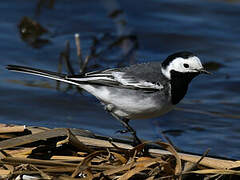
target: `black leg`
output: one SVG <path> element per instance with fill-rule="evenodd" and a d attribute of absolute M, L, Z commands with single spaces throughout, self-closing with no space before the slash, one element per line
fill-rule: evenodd
<path fill-rule="evenodd" d="M 138 145 L 142 143 L 140 139 L 137 137 L 136 132 L 129 124 L 129 120 L 127 119 L 119 119 L 122 124 L 126 129 L 127 130 L 123 132 L 127 132 L 131 133 L 134 139 L 134 145 Z"/>
<path fill-rule="evenodd" d="M 129 119 L 123 118 L 121 118 L 117 116 L 113 113 L 114 108 L 115 108 L 113 104 L 108 104 L 104 106 L 104 108 L 107 112 L 111 113 L 113 117 L 114 117 L 121 122 L 121 123 L 126 129 L 127 130 L 119 131 L 117 132 L 123 133 L 127 133 L 127 132 L 131 133 L 134 139 L 134 145 L 137 145 L 142 144 L 141 140 L 137 137 L 136 132 L 129 124 Z"/>
<path fill-rule="evenodd" d="M 120 120 L 123 125 L 126 129 L 127 130 L 123 132 L 130 132 L 132 135 L 134 139 L 133 144 L 135 146 L 140 145 L 138 144 L 142 144 L 142 141 L 137 137 L 136 132 L 129 124 L 129 119 L 122 119 Z M 142 150 L 143 154 L 143 155 L 148 156 L 149 156 L 149 151 L 148 151 L 149 149 L 147 145 L 144 145 L 143 152 Z"/>

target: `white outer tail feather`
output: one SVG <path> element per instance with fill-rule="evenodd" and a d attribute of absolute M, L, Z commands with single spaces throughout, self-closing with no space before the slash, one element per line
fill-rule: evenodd
<path fill-rule="evenodd" d="M 36 69 L 28 67 L 13 65 L 8 65 L 7 68 L 8 70 L 22 73 L 35 75 L 38 76 L 44 77 L 55 80 L 71 84 L 79 86 L 80 84 L 73 81 L 68 80 L 63 76 L 65 75 L 60 76 L 60 73 L 58 76 L 57 73 L 48 71 L 40 70 L 41 69 Z"/>

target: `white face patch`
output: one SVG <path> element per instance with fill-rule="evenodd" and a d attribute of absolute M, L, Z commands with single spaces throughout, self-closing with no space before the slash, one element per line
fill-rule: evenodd
<path fill-rule="evenodd" d="M 162 73 L 169 79 L 171 78 L 171 76 L 170 72 L 173 70 L 179 72 L 185 73 L 190 72 L 197 72 L 202 69 L 203 69 L 203 67 L 199 58 L 195 56 L 193 56 L 186 59 L 182 58 L 183 57 L 178 57 L 173 60 L 165 69 L 162 69 Z"/>

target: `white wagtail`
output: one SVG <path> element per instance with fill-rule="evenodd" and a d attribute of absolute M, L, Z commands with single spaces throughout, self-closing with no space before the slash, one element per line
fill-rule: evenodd
<path fill-rule="evenodd" d="M 162 62 L 151 62 L 133 65 L 128 67 L 111 69 L 100 71 L 89 72 L 82 75 L 70 76 L 53 72 L 28 67 L 13 65 L 8 65 L 7 68 L 9 70 L 36 75 L 64 82 L 78 86 L 95 96 L 104 106 L 106 110 L 119 120 L 125 127 L 127 132 L 131 132 L 134 138 L 135 142 L 139 143 L 141 142 L 136 135 L 136 133 L 132 127 L 128 124 L 130 119 L 145 119 L 160 116 L 173 109 L 174 106 L 183 98 L 187 91 L 189 84 L 193 78 L 200 74 L 204 73 L 209 74 L 209 72 L 204 69 L 199 58 L 190 52 L 178 52 L 169 56 Z"/>

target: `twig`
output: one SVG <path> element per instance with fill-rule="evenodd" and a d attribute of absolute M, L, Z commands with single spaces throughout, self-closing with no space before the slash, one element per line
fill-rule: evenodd
<path fill-rule="evenodd" d="M 165 140 L 170 144 L 171 144 L 176 151 L 180 151 L 180 149 L 176 147 L 170 139 L 170 138 L 166 136 L 162 131 L 161 133 L 162 135 Z"/>
<path fill-rule="evenodd" d="M 81 73 L 85 73 L 87 71 L 87 67 L 90 57 L 91 56 L 86 56 L 85 60 L 82 65 L 81 68 Z"/>
<path fill-rule="evenodd" d="M 80 71 L 82 71 L 83 64 L 83 60 L 81 51 L 80 40 L 80 36 L 77 32 L 75 35 L 75 41 L 77 52 L 77 54 L 79 62 L 80 67 Z"/>
<path fill-rule="evenodd" d="M 63 60 L 65 61 L 67 70 L 68 72 L 68 74 L 73 75 L 75 74 L 70 62 L 70 44 L 68 40 L 67 39 L 64 53 Z"/>
<path fill-rule="evenodd" d="M 206 157 L 210 150 L 211 149 L 207 149 L 203 154 L 199 160 L 195 163 L 194 163 L 190 166 L 183 170 L 183 174 L 186 172 L 195 170 L 196 168 L 197 170 L 197 167 L 204 157 Z M 185 175 L 183 175 L 183 179 L 185 179 L 190 175 L 187 174 Z"/>

